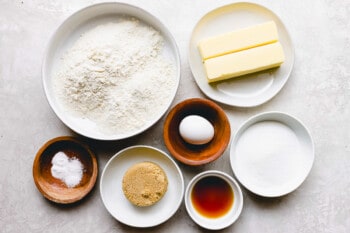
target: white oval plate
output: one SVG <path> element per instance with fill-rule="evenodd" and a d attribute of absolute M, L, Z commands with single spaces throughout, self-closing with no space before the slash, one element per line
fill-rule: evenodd
<path fill-rule="evenodd" d="M 184 191 L 184 181 L 181 171 L 176 163 L 164 152 L 155 148 L 147 146 L 132 146 L 119 152 L 110 159 L 106 165 L 101 176 L 100 189 L 101 198 L 108 212 L 117 220 L 127 225 L 135 227 L 150 227 L 158 225 L 164 222 L 174 215 L 182 202 Z M 138 207 L 129 202 L 124 195 L 122 188 L 122 180 L 124 175 L 128 168 L 135 164 L 144 161 L 150 161 L 159 165 L 166 173 L 168 180 L 168 188 L 162 199 L 153 205 L 148 207 Z"/>
<path fill-rule="evenodd" d="M 307 129 L 300 121 L 293 117 L 284 113 L 278 112 L 267 112 L 252 117 L 240 126 L 231 144 L 230 153 L 230 159 L 231 167 L 236 177 L 243 186 L 255 194 L 266 197 L 276 197 L 285 195 L 293 191 L 300 186 L 310 172 L 314 159 L 314 148 L 312 139 Z"/>
<path fill-rule="evenodd" d="M 294 61 L 294 51 L 290 36 L 284 25 L 277 15 L 268 9 L 258 4 L 241 2 L 243 3 L 235 3 L 218 8 L 204 15 L 194 28 L 190 41 L 189 52 L 189 62 L 195 81 L 205 95 L 214 100 L 231 106 L 244 107 L 252 107 L 260 105 L 266 102 L 275 96 L 280 91 L 287 81 L 291 73 Z M 247 27 L 272 20 L 276 23 L 278 30 L 280 43 L 282 44 L 285 55 L 285 61 L 279 68 L 260 72 L 211 84 L 207 82 L 206 74 L 202 62 L 197 46 L 200 40 L 234 30 Z"/>
<path fill-rule="evenodd" d="M 175 96 L 180 80 L 180 63 L 179 52 L 175 41 L 173 37 L 166 27 L 155 17 L 149 13 L 137 7 L 123 3 L 118 3 L 101 3 L 90 6 L 78 11 L 66 19 L 55 32 L 50 41 L 47 49 L 42 68 L 43 85 L 49 104 L 62 122 L 74 131 L 80 134 L 90 138 L 102 140 L 117 140 L 127 138 L 143 132 L 157 122 L 165 113 L 170 106 Z M 74 43 L 78 39 L 80 35 L 90 30 L 98 25 L 116 21 L 120 18 L 126 16 L 134 17 L 158 30 L 162 35 L 164 39 L 164 55 L 173 61 L 176 71 L 176 84 L 173 90 L 169 90 L 170 101 L 161 112 L 158 113 L 153 122 L 149 122 L 139 129 L 125 134 L 108 134 L 100 131 L 94 122 L 89 120 L 77 117 L 71 114 L 62 106 L 57 98 L 53 89 L 52 74 L 61 64 L 61 58 L 65 53 Z"/>

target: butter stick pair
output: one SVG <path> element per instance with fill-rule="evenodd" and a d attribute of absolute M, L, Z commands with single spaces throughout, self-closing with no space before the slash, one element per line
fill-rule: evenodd
<path fill-rule="evenodd" d="M 278 34 L 276 24 L 272 21 L 268 22 L 251 27 L 228 33 L 201 41 L 198 46 L 204 65 L 207 74 L 207 78 L 209 83 L 227 79 L 276 67 L 280 66 L 284 61 L 284 54 L 282 46 L 278 41 Z"/>

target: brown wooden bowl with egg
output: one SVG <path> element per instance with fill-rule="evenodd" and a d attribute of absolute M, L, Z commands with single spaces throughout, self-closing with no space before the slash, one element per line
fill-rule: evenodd
<path fill-rule="evenodd" d="M 90 192 L 94 186 L 97 178 L 98 170 L 97 160 L 93 152 L 89 148 L 89 147 L 74 137 L 65 136 L 55 138 L 49 141 L 42 146 L 37 153 L 33 165 L 33 177 L 36 186 L 45 198 L 54 202 L 62 204 L 68 204 L 76 202 L 80 200 Z M 53 158 L 58 152 L 62 152 L 70 159 L 79 160 L 82 166 L 82 173 L 80 182 L 73 187 L 68 187 L 64 181 L 53 176 L 51 171 Z"/>
<path fill-rule="evenodd" d="M 188 165 L 202 165 L 214 161 L 222 155 L 229 143 L 231 134 L 230 123 L 225 113 L 221 107 L 212 101 L 200 98 L 191 98 L 193 99 L 188 99 L 178 104 L 171 110 L 167 116 L 164 124 L 163 135 L 166 146 L 171 154 L 179 161 Z M 214 136 L 208 143 L 200 145 L 196 145 L 186 142 L 180 133 L 179 127 L 182 120 L 186 117 L 193 115 L 201 116 L 210 122 L 214 128 Z"/>

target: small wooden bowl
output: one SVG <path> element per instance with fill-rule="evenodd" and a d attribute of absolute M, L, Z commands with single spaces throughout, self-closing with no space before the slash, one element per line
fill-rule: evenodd
<path fill-rule="evenodd" d="M 231 132 L 229 120 L 222 108 L 212 101 L 205 99 L 197 98 L 193 98 L 184 101 L 176 105 L 169 113 L 166 118 L 163 131 L 163 135 L 166 146 L 171 154 L 179 161 L 188 165 L 202 165 L 213 161 L 221 156 L 229 144 Z M 189 115 L 198 115 L 207 119 L 214 127 L 214 138 L 209 143 L 202 145 L 193 145 L 184 141 L 179 132 L 179 125 L 182 119 Z"/>
<path fill-rule="evenodd" d="M 51 140 L 44 144 L 37 153 L 33 165 L 33 176 L 35 184 L 44 197 L 54 202 L 62 204 L 68 204 L 76 202 L 80 200 L 84 197 L 91 191 L 95 184 L 98 172 L 97 160 L 93 152 L 84 144 L 74 137 L 64 136 L 66 137 L 58 137 Z M 65 153 L 69 158 L 75 157 L 83 164 L 83 175 L 79 184 L 72 188 L 68 188 L 64 182 L 52 176 L 51 171 L 52 166 L 51 161 L 55 154 L 60 151 Z"/>

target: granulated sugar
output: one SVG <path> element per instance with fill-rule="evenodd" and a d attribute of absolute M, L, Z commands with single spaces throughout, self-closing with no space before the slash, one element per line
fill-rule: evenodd
<path fill-rule="evenodd" d="M 305 171 L 305 155 L 300 150 L 300 144 L 298 139 L 294 132 L 286 125 L 273 121 L 266 121 L 254 124 L 247 129 L 241 136 L 236 145 L 235 151 L 237 159 L 235 160 L 236 166 L 236 173 L 240 175 L 241 182 L 250 187 L 254 187 L 255 190 L 267 190 L 271 192 L 278 190 L 284 189 L 285 186 L 297 184 L 303 179 L 304 173 L 299 171 Z"/>

